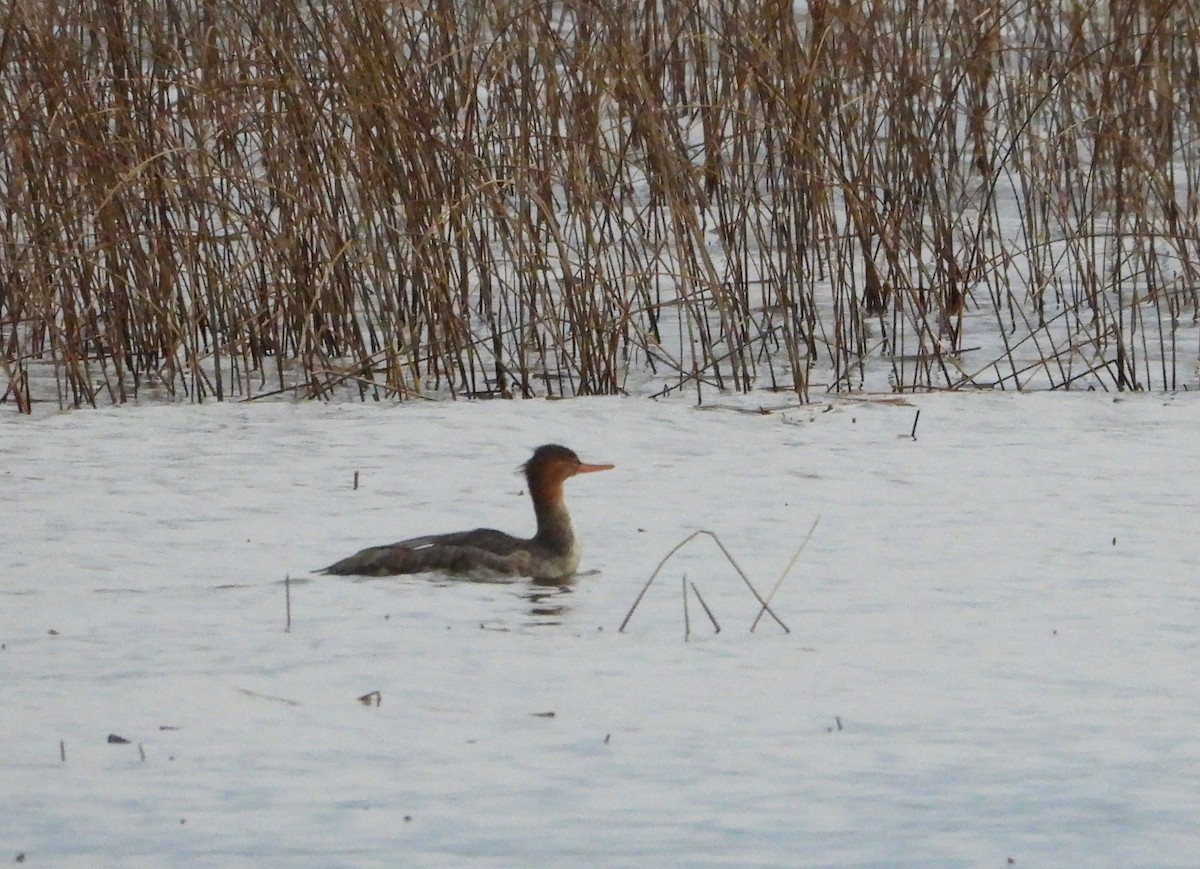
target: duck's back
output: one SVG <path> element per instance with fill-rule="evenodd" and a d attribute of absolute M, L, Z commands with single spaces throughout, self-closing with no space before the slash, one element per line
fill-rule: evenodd
<path fill-rule="evenodd" d="M 413 538 L 392 544 L 364 549 L 319 571 L 334 575 L 384 576 L 439 571 L 463 574 L 480 573 L 527 575 L 530 541 L 520 539 L 499 530 L 485 529 Z"/>

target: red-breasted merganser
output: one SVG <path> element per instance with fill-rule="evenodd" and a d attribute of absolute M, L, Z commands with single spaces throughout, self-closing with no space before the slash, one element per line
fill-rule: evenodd
<path fill-rule="evenodd" d="M 574 475 L 612 469 L 612 464 L 585 464 L 571 449 L 555 444 L 539 446 L 523 468 L 536 515 L 537 531 L 531 539 L 522 539 L 494 529 L 483 528 L 470 531 L 418 537 L 388 545 L 367 548 L 318 572 L 339 575 L 381 576 L 436 571 L 470 574 L 516 575 L 542 579 L 560 579 L 575 574 L 581 553 L 563 497 L 563 482 Z"/>

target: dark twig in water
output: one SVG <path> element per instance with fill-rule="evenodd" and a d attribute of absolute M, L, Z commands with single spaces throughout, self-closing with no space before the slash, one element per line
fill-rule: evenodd
<path fill-rule="evenodd" d="M 916 434 L 917 426 L 919 421 L 920 413 L 920 408 L 916 412 L 910 436 L 912 440 L 916 441 Z"/>
<path fill-rule="evenodd" d="M 291 611 L 290 588 L 290 575 L 285 574 L 285 605 L 286 611 L 285 632 L 290 632 L 291 626 Z"/>
<path fill-rule="evenodd" d="M 820 520 L 820 516 L 818 516 L 794 554 L 778 580 L 767 597 L 768 603 L 772 600 L 811 538 Z M 766 604 L 764 604 L 751 625 L 750 632 L 754 632 L 763 614 L 766 610 Z"/>
<path fill-rule="evenodd" d="M 286 698 L 270 695 L 239 687 L 234 685 L 234 690 L 247 696 L 285 704 L 289 706 L 297 707 L 301 705 L 300 702 Z"/>
<path fill-rule="evenodd" d="M 790 629 L 770 607 L 768 602 L 762 597 L 720 539 L 716 534 L 705 529 L 701 529 L 692 533 L 670 550 L 659 563 L 639 593 L 617 631 L 623 632 L 640 602 L 668 560 L 677 552 L 697 537 L 706 536 L 713 540 L 760 604 L 763 611 L 769 614 L 785 632 L 790 633 Z"/>
<path fill-rule="evenodd" d="M 685 643 L 690 639 L 690 622 L 688 606 L 688 587 L 686 573 L 681 579 L 681 584 L 683 600 L 683 611 L 685 626 Z"/>
<path fill-rule="evenodd" d="M 704 611 L 713 625 L 714 629 L 714 633 L 720 633 L 720 627 L 712 612 L 704 600 L 695 584 L 691 583 L 691 587 Z"/>

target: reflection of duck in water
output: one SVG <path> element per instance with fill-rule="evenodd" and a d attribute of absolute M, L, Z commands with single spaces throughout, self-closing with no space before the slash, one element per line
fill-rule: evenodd
<path fill-rule="evenodd" d="M 561 619 L 570 608 L 569 600 L 574 588 L 572 576 L 553 579 L 534 579 L 523 589 L 522 596 L 529 604 L 528 612 L 535 620 L 532 624 L 541 625 L 559 624 Z"/>
<path fill-rule="evenodd" d="M 413 538 L 389 545 L 367 548 L 320 571 L 326 574 L 380 576 L 435 571 L 471 574 L 497 574 L 526 576 L 541 580 L 561 579 L 573 574 L 578 566 L 581 553 L 563 497 L 563 482 L 574 475 L 612 469 L 612 464 L 584 464 L 572 450 L 559 445 L 552 444 L 539 447 L 523 467 L 537 520 L 537 533 L 530 539 L 517 538 L 497 530 L 483 529 Z"/>

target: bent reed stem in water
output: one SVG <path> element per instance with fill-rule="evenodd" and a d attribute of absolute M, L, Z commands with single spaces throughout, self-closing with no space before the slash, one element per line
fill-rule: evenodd
<path fill-rule="evenodd" d="M 663 568 L 674 555 L 698 537 L 706 536 L 714 542 L 761 606 L 761 612 L 766 612 L 787 633 L 791 633 L 790 629 L 771 608 L 769 602 L 762 597 L 748 577 L 717 535 L 709 530 L 701 529 L 691 533 L 673 547 L 660 561 L 638 594 L 618 629 L 618 632 L 624 632 L 634 613 L 649 589 Z M 685 585 L 685 602 L 686 600 L 686 583 Z"/>

